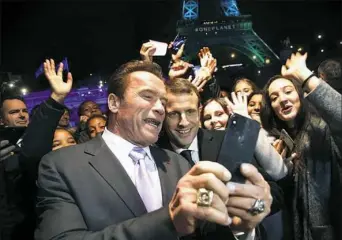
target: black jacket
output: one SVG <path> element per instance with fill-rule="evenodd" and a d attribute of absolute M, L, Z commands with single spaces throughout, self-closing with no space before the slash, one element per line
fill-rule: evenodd
<path fill-rule="evenodd" d="M 35 182 L 37 178 L 38 164 L 43 156 L 52 150 L 52 145 L 54 133 L 60 119 L 64 112 L 64 106 L 49 98 L 38 107 L 29 124 L 23 136 L 20 149 L 18 146 L 16 153 L 12 156 L 0 162 L 0 240 L 28 240 L 33 239 L 33 235 L 35 224 L 34 204 L 36 195 Z"/>

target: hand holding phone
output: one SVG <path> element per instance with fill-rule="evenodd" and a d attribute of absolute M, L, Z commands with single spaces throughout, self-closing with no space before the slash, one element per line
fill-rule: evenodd
<path fill-rule="evenodd" d="M 172 42 L 171 46 L 171 50 L 172 54 L 176 54 L 181 47 L 186 42 L 187 38 L 186 36 L 180 36 L 178 33 L 177 36 L 175 38 Z"/>

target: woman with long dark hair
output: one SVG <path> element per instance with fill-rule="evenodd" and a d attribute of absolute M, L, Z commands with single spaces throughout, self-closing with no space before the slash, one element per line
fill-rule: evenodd
<path fill-rule="evenodd" d="M 342 230 L 341 226 L 342 218 L 340 205 L 342 198 L 341 174 L 342 124 L 342 103 L 341 95 L 320 79 L 315 76 L 306 66 L 306 56 L 298 53 L 290 58 L 282 69 L 282 76 L 271 77 L 264 89 L 263 106 L 261 113 L 261 119 L 264 129 L 269 132 L 279 132 L 284 129 L 295 142 L 294 152 L 298 155 L 293 162 L 293 173 L 279 183 L 283 185 L 287 202 L 289 217 L 289 222 L 292 226 L 291 235 L 284 239 L 307 240 L 325 240 L 342 239 Z M 304 91 L 309 95 L 304 98 Z"/>
<path fill-rule="evenodd" d="M 226 102 L 223 98 L 211 98 L 203 104 L 201 113 L 200 117 L 201 125 L 204 129 L 208 129 L 210 130 L 214 129 L 219 130 L 225 130 L 226 128 L 229 117 L 228 106 Z"/>

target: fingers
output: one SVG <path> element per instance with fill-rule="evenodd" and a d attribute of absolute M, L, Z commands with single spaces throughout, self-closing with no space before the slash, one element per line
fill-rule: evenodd
<path fill-rule="evenodd" d="M 0 159 L 3 160 L 12 155 L 14 154 L 12 152 L 14 151 L 15 147 L 14 145 L 10 145 L 7 147 L 1 146 L 0 155 Z"/>
<path fill-rule="evenodd" d="M 225 202 L 227 202 L 229 194 L 229 192 L 227 188 L 223 182 L 217 178 L 214 174 L 210 173 L 206 173 L 196 176 L 189 177 L 188 181 L 194 189 L 204 188 L 208 190 L 211 190 L 216 194 Z"/>
<path fill-rule="evenodd" d="M 80 117 L 80 122 L 86 122 L 88 120 L 88 116 L 82 115 Z"/>
<path fill-rule="evenodd" d="M 184 203 L 191 203 L 195 205 L 197 205 L 197 190 L 193 188 L 179 188 L 176 196 L 175 201 L 176 202 L 180 205 Z M 225 212 L 226 205 L 219 196 L 215 193 L 214 192 L 212 204 L 209 206 L 219 211 Z M 192 208 L 198 209 L 198 208 L 197 206 L 192 206 Z M 200 206 L 199 208 L 207 208 L 209 207 L 202 207 Z"/>
<path fill-rule="evenodd" d="M 193 208 L 197 210 L 194 213 L 194 217 L 201 220 L 204 220 L 226 226 L 230 224 L 232 220 L 230 218 L 228 215 L 227 208 L 226 206 L 220 198 L 216 195 L 214 195 L 212 206 L 213 207 L 204 207 L 195 205 Z"/>
<path fill-rule="evenodd" d="M 231 173 L 222 165 L 218 163 L 210 161 L 200 161 L 192 167 L 188 173 L 189 174 L 194 176 L 199 175 L 205 173 L 211 173 L 215 175 L 218 179 L 224 182 L 228 182 L 231 178 Z"/>
<path fill-rule="evenodd" d="M 254 204 L 256 200 L 254 199 L 256 198 L 242 197 L 231 196 L 228 201 L 227 207 L 228 206 L 234 208 L 242 209 L 246 211 L 250 209 Z M 229 214 L 231 214 L 230 211 Z"/>
<path fill-rule="evenodd" d="M 46 59 L 43 65 L 44 65 L 44 72 L 45 76 L 49 79 L 51 77 L 56 75 L 56 70 L 55 63 L 53 59 Z M 63 70 L 63 63 L 60 63 L 58 68 L 57 73 L 58 76 L 62 76 Z"/>
<path fill-rule="evenodd" d="M 52 67 L 50 62 L 47 58 L 44 63 L 44 73 L 47 78 L 51 77 L 50 76 L 55 74 L 55 71 L 50 70 L 52 69 Z"/>
<path fill-rule="evenodd" d="M 140 54 L 144 54 L 147 50 L 151 48 L 153 45 L 151 42 L 145 42 L 147 43 L 143 43 L 140 50 Z"/>
<path fill-rule="evenodd" d="M 283 152 L 284 146 L 284 141 L 279 139 L 277 139 L 273 144 L 273 145 L 278 153 L 281 154 L 282 150 Z"/>
<path fill-rule="evenodd" d="M 9 141 L 7 140 L 1 140 L 0 143 L 0 148 L 2 148 L 9 144 Z"/>
<path fill-rule="evenodd" d="M 199 91 L 203 89 L 203 88 L 207 82 L 205 79 L 204 81 L 202 81 L 200 85 L 197 87 Z"/>
<path fill-rule="evenodd" d="M 284 158 L 285 160 L 287 153 L 287 149 L 288 148 L 284 147 L 281 152 L 280 154 L 283 160 Z"/>
<path fill-rule="evenodd" d="M 284 163 L 287 165 L 290 165 L 288 164 L 292 165 L 292 161 L 297 157 L 297 153 L 292 153 L 290 157 L 284 159 Z"/>
<path fill-rule="evenodd" d="M 234 216 L 238 216 L 242 222 L 242 218 L 244 220 L 252 218 L 252 217 L 249 212 L 244 209 L 242 209 L 231 207 L 227 207 L 227 209 L 229 213 L 229 215 Z M 266 213 L 266 210 L 265 211 Z"/>
<path fill-rule="evenodd" d="M 248 102 L 247 101 L 247 94 L 243 93 L 242 96 L 242 104 L 247 106 Z"/>
<path fill-rule="evenodd" d="M 272 144 L 272 145 L 276 150 L 278 146 L 279 145 L 281 140 L 280 139 L 276 139 Z"/>
<path fill-rule="evenodd" d="M 168 46 L 168 49 L 171 49 L 173 44 L 173 41 L 171 41 Z"/>
<path fill-rule="evenodd" d="M 177 51 L 176 55 L 172 55 L 173 60 L 175 61 L 179 61 L 183 54 L 184 49 L 185 45 L 186 44 L 182 44 L 178 51 Z"/>
<path fill-rule="evenodd" d="M 213 205 L 215 200 L 215 202 L 216 208 L 212 207 L 203 207 L 189 202 L 183 201 L 176 211 L 183 211 L 183 213 L 189 216 L 192 216 L 197 219 L 204 220 L 222 225 L 226 226 L 230 224 L 231 220 L 228 215 L 226 206 L 222 203 L 222 200 L 221 200 L 216 196 L 213 202 Z M 222 206 L 220 208 L 221 210 L 216 209 L 218 206 Z M 221 202 L 220 204 L 217 202 Z"/>
<path fill-rule="evenodd" d="M 238 101 L 237 96 L 235 92 L 232 92 L 231 95 L 232 100 L 235 105 Z"/>
<path fill-rule="evenodd" d="M 62 73 L 63 75 L 63 63 L 60 63 L 57 71 L 57 75 L 60 77 L 63 77 Z"/>
<path fill-rule="evenodd" d="M 281 74 L 282 76 L 286 76 L 287 69 L 285 65 L 283 65 L 281 69 Z"/>
<path fill-rule="evenodd" d="M 225 102 L 226 100 L 227 105 L 227 109 L 229 116 L 233 114 L 234 114 L 234 104 L 227 98 L 229 97 L 224 97 Z"/>
<path fill-rule="evenodd" d="M 68 72 L 67 77 L 67 82 L 68 86 L 70 86 L 71 87 L 73 82 L 73 78 L 71 72 Z"/>
<path fill-rule="evenodd" d="M 243 176 L 253 184 L 259 186 L 264 187 L 266 183 L 263 177 L 258 171 L 256 167 L 250 164 L 242 163 L 244 164 L 241 164 L 240 170 Z"/>
<path fill-rule="evenodd" d="M 146 43 L 144 43 L 141 48 L 140 50 L 140 54 L 143 55 L 149 55 L 149 56 L 153 55 L 156 50 L 156 47 L 152 44 L 154 43 L 148 42 Z"/>
<path fill-rule="evenodd" d="M 50 59 L 51 66 L 50 71 L 53 71 L 51 72 L 55 73 L 55 63 L 53 59 Z"/>
<path fill-rule="evenodd" d="M 233 198 L 231 197 L 236 196 L 247 198 L 261 199 L 264 197 L 266 190 L 262 187 L 250 184 L 243 184 L 232 182 L 226 183 L 229 190 L 229 198 Z"/>

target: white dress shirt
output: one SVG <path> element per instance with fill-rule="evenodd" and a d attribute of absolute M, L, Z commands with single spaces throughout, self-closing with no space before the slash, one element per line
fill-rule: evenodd
<path fill-rule="evenodd" d="M 134 184 L 135 182 L 134 165 L 133 161 L 129 156 L 129 154 L 135 146 L 135 145 L 131 143 L 117 135 L 111 132 L 106 128 L 103 133 L 102 137 L 104 141 L 112 152 L 117 158 Z M 149 147 L 145 147 L 144 150 L 147 154 L 148 157 L 145 158 L 145 162 L 148 173 L 152 180 L 154 184 L 153 188 L 149 190 L 157 199 L 159 207 L 158 209 L 162 207 L 162 194 L 161 187 L 158 170 L 157 168 Z"/>
<path fill-rule="evenodd" d="M 183 151 L 186 150 L 190 150 L 191 152 L 191 157 L 195 164 L 200 161 L 199 157 L 198 140 L 197 136 L 196 136 L 190 145 L 188 149 L 180 148 L 176 147 L 173 143 L 170 142 L 171 145 L 175 152 L 179 154 Z"/>

